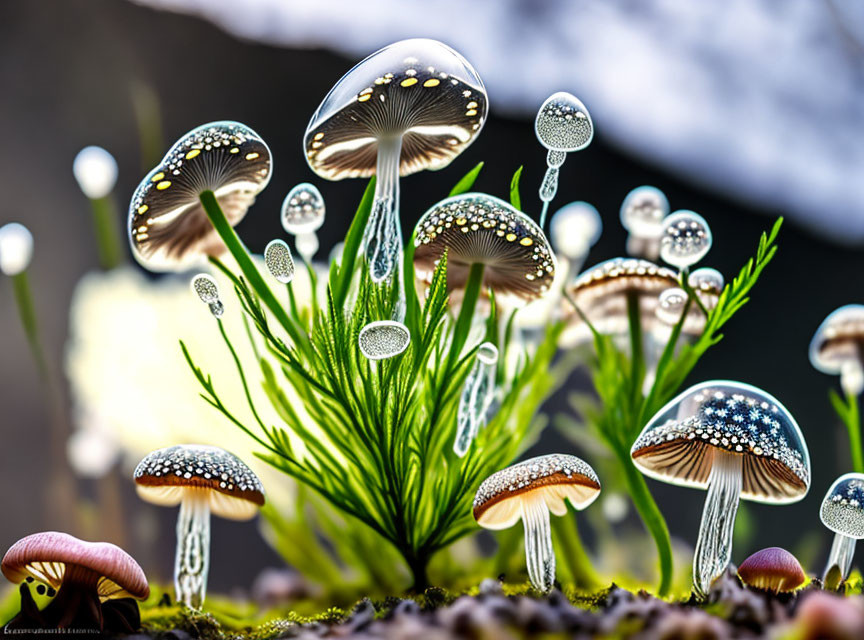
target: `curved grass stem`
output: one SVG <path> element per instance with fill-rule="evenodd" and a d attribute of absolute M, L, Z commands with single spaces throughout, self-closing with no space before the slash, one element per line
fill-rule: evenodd
<path fill-rule="evenodd" d="M 92 212 L 94 231 L 100 263 L 103 269 L 110 270 L 118 266 L 124 262 L 124 255 L 118 214 L 114 200 L 109 196 L 90 200 Z"/>

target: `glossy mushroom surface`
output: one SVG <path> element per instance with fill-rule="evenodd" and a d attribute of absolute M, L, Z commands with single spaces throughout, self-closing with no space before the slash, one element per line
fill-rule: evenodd
<path fill-rule="evenodd" d="M 708 254 L 713 242 L 713 237 L 709 226 L 703 217 L 692 211 L 682 210 L 671 214 L 663 220 L 663 231 L 660 240 L 660 256 L 663 261 L 681 270 L 687 269 L 698 262 Z"/>
<path fill-rule="evenodd" d="M 620 210 L 620 220 L 623 227 L 628 231 L 627 246 L 627 253 L 632 256 L 656 261 L 659 257 L 660 241 L 663 231 L 663 220 L 669 213 L 669 204 L 665 194 L 657 188 L 650 186 L 641 186 L 630 191 L 623 201 Z"/>
<path fill-rule="evenodd" d="M 857 540 L 864 539 L 864 473 L 848 473 L 838 478 L 827 491 L 820 508 L 820 518 L 823 524 L 835 534 L 823 576 L 826 588 L 835 589 L 849 577 Z"/>
<path fill-rule="evenodd" d="M 808 449 L 797 423 L 785 407 L 773 396 L 753 386 L 738 382 L 715 380 L 695 385 L 672 400 L 649 421 L 631 449 L 631 458 L 642 473 L 664 482 L 708 490 L 694 558 L 694 585 L 699 595 L 706 596 L 712 582 L 725 570 L 731 557 L 732 535 L 739 499 L 775 504 L 784 504 L 798 501 L 806 495 L 810 484 L 810 463 Z"/>
<path fill-rule="evenodd" d="M 177 527 L 177 545 L 175 561 L 175 585 L 177 600 L 194 609 L 200 608 L 205 598 L 210 559 L 210 513 L 231 520 L 248 520 L 254 517 L 265 501 L 264 491 L 259 479 L 239 458 L 220 448 L 201 445 L 177 445 L 149 453 L 137 466 L 134 475 L 138 495 L 146 501 L 161 506 L 180 506 Z"/>
<path fill-rule="evenodd" d="M 804 571 L 796 557 L 785 549 L 778 547 L 770 547 L 756 552 L 744 560 L 738 568 L 738 575 L 744 583 L 752 588 L 773 593 L 789 593 L 800 587 L 807 579 Z"/>
<path fill-rule="evenodd" d="M 150 172 L 139 185 L 131 200 L 128 217 L 128 232 L 134 256 L 145 268 L 156 271 L 181 271 L 208 256 L 218 256 L 225 252 L 225 246 L 208 218 L 200 199 L 202 192 L 212 191 L 228 222 L 234 227 L 243 218 L 257 195 L 269 182 L 272 170 L 270 150 L 261 138 L 251 129 L 237 122 L 221 121 L 207 124 L 192 130 L 175 143 L 157 167 Z"/>
<path fill-rule="evenodd" d="M 864 305 L 850 304 L 837 309 L 827 316 L 816 332 L 810 344 L 809 355 L 811 363 L 816 369 L 825 373 L 841 376 L 841 385 L 846 393 L 855 396 L 860 395 L 864 389 Z"/>
<path fill-rule="evenodd" d="M 488 477 L 479 487 L 473 503 L 473 512 L 475 519 L 481 527 L 494 530 L 509 528 L 522 519 L 525 531 L 526 557 L 529 576 L 532 584 L 538 591 L 549 592 L 555 580 L 555 558 L 552 545 L 549 512 L 561 517 L 567 513 L 566 499 L 577 510 L 584 509 L 596 499 L 600 492 L 600 483 L 594 470 L 584 461 L 574 456 L 561 454 L 551 454 L 530 459 L 511 466 Z"/>
<path fill-rule="evenodd" d="M 484 342 L 478 346 L 473 365 L 464 383 L 457 412 L 457 430 L 454 445 L 454 451 L 458 456 L 463 457 L 481 428 L 485 425 L 488 411 L 494 399 L 496 390 L 495 379 L 499 354 L 497 347 L 492 342 Z"/>

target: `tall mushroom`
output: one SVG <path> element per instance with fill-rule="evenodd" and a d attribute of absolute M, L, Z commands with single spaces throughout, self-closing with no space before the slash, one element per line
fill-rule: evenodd
<path fill-rule="evenodd" d="M 473 141 L 485 121 L 488 105 L 484 86 L 473 67 L 459 54 L 442 43 L 427 39 L 409 39 L 392 44 L 370 55 L 345 74 L 326 96 L 309 123 L 303 142 L 309 167 L 321 177 L 331 180 L 377 175 L 375 196 L 362 243 L 373 282 L 383 282 L 396 270 L 400 289 L 404 287 L 401 276 L 403 242 L 399 216 L 399 178 L 424 169 L 440 169 L 447 165 Z"/>
<path fill-rule="evenodd" d="M 820 517 L 823 524 L 835 534 L 823 577 L 826 588 L 835 589 L 848 578 L 850 571 L 857 540 L 864 539 L 864 473 L 848 473 L 840 477 L 832 484 L 823 500 L 820 510 Z"/>
<path fill-rule="evenodd" d="M 141 461 L 133 474 L 138 494 L 143 500 L 161 506 L 181 506 L 177 524 L 177 541 L 174 579 L 177 600 L 194 609 L 200 608 L 205 598 L 209 568 L 210 514 L 237 521 L 252 519 L 265 501 L 263 488 L 257 476 L 237 457 L 221 448 L 201 445 L 178 445 L 151 452 Z"/>
<path fill-rule="evenodd" d="M 643 474 L 668 483 L 708 490 L 696 547 L 693 568 L 694 587 L 698 595 L 705 596 L 714 580 L 724 572 L 730 560 L 735 517 L 740 499 L 773 504 L 785 504 L 801 500 L 807 493 L 810 483 L 810 462 L 807 447 L 798 425 L 785 407 L 773 396 L 753 386 L 738 382 L 716 380 L 694 385 L 666 404 L 646 425 L 631 448 L 633 462 Z"/>
<path fill-rule="evenodd" d="M 560 454 L 552 454 L 534 458 L 515 464 L 488 477 L 479 487 L 473 503 L 474 518 L 482 528 L 494 530 L 509 528 L 522 519 L 525 532 L 526 558 L 529 576 L 532 584 L 538 591 L 547 592 L 552 588 L 555 577 L 555 558 L 552 543 L 549 512 L 562 517 L 567 513 L 566 499 L 575 510 L 582 510 L 591 504 L 600 493 L 600 484 L 595 472 L 586 462 L 575 456 Z"/>
<path fill-rule="evenodd" d="M 858 396 L 864 391 L 864 305 L 850 304 L 837 309 L 827 316 L 816 332 L 810 344 L 809 353 L 811 364 L 818 370 L 829 374 L 840 375 L 842 388 L 847 395 Z"/>
<path fill-rule="evenodd" d="M 45 609 L 38 613 L 27 590 L 22 588 L 22 613 L 9 623 L 8 629 L 38 628 L 82 629 L 103 631 L 107 633 L 128 633 L 136 630 L 140 625 L 137 606 L 133 601 L 146 599 L 149 595 L 149 586 L 143 571 L 131 556 L 114 544 L 85 542 L 65 533 L 45 532 L 24 537 L 9 548 L 2 561 L 2 573 L 13 584 L 23 583 L 27 580 L 36 580 L 57 591 L 57 595 Z"/>
<path fill-rule="evenodd" d="M 284 230 L 295 237 L 295 247 L 305 262 L 310 263 L 319 246 L 316 232 L 323 224 L 325 218 L 326 208 L 323 197 L 317 187 L 309 183 L 301 183 L 292 188 L 283 201 L 281 219 Z"/>

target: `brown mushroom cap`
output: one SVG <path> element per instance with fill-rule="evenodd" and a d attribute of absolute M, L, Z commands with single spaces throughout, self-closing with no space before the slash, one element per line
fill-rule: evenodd
<path fill-rule="evenodd" d="M 806 580 L 806 576 L 797 558 L 785 549 L 777 547 L 770 547 L 756 552 L 747 558 L 738 568 L 738 575 L 744 583 L 753 588 L 778 593 L 792 592 L 803 584 Z"/>
<path fill-rule="evenodd" d="M 402 136 L 399 174 L 404 176 L 425 169 L 438 169 L 447 165 L 472 142 L 482 127 L 487 113 L 488 103 L 484 86 L 476 72 L 462 56 L 442 43 L 426 39 L 411 39 L 395 43 L 372 54 L 352 68 L 330 91 L 312 118 L 305 135 L 304 146 L 309 167 L 323 178 L 332 180 L 372 176 L 376 171 L 378 144 L 380 138 Z"/>
<path fill-rule="evenodd" d="M 146 501 L 162 506 L 175 506 L 189 496 L 207 500 L 212 513 L 224 518 L 234 520 L 248 520 L 255 516 L 258 508 L 265 503 L 264 490 L 259 479 L 239 458 L 221 448 L 201 445 L 177 445 L 149 453 L 137 466 L 134 476 L 139 496 Z"/>
<path fill-rule="evenodd" d="M 59 590 L 70 567 L 79 567 L 99 575 L 96 587 L 101 600 L 130 597 L 141 600 L 149 596 L 149 586 L 145 575 L 141 568 L 129 554 L 113 544 L 85 542 L 62 532 L 44 532 L 28 536 L 15 543 L 7 552 L 2 561 L 2 573 L 11 582 L 17 584 L 30 577 Z"/>
<path fill-rule="evenodd" d="M 502 529 L 510 527 L 521 518 L 523 499 L 542 499 L 553 514 L 560 516 L 566 513 L 566 498 L 577 511 L 590 505 L 600 493 L 600 484 L 595 472 L 587 463 L 575 456 L 560 454 L 552 454 L 534 458 L 515 464 L 488 477 L 479 487 L 473 503 L 473 515 L 480 526 L 489 529 Z"/>
<path fill-rule="evenodd" d="M 642 473 L 664 482 L 703 489 L 707 487 L 715 449 L 743 456 L 741 498 L 753 501 L 778 504 L 798 501 L 806 495 L 810 484 L 810 462 L 807 447 L 797 423 L 785 407 L 773 396 L 750 385 L 738 382 L 715 380 L 696 385 L 686 390 L 663 407 L 649 422 L 632 446 L 631 457 Z"/>
<path fill-rule="evenodd" d="M 130 205 L 128 221 L 130 242 L 136 259 L 150 270 L 180 270 L 205 256 L 224 254 L 225 247 L 206 215 L 198 196 L 205 190 L 213 191 L 228 221 L 234 226 L 243 218 L 257 195 L 269 182 L 271 175 L 271 156 L 269 148 L 254 131 L 237 122 L 214 122 L 194 129 L 181 138 L 168 152 L 159 165 L 144 178 L 134 194 Z"/>
<path fill-rule="evenodd" d="M 482 193 L 468 193 L 445 199 L 428 210 L 416 224 L 414 263 L 416 277 L 427 284 L 431 284 L 435 269 L 443 255 L 447 251 L 447 286 L 450 291 L 464 289 L 473 263 L 484 263 L 483 287 L 493 289 L 497 299 L 520 305 L 542 296 L 549 288 L 554 278 L 556 262 L 548 240 L 535 222 L 502 200 Z"/>
<path fill-rule="evenodd" d="M 585 315 L 597 331 L 604 335 L 627 336 L 629 329 L 627 302 L 629 295 L 638 296 L 640 315 L 646 328 L 653 322 L 659 296 L 663 291 L 678 286 L 677 274 L 672 270 L 649 261 L 633 258 L 612 258 L 584 271 L 568 289 L 569 296 Z M 569 301 L 564 300 L 564 315 L 569 318 L 568 326 L 562 334 L 560 341 L 562 345 L 572 346 L 591 340 L 592 335 L 589 328 L 575 311 Z"/>
<path fill-rule="evenodd" d="M 850 364 L 864 368 L 864 305 L 850 304 L 839 308 L 826 317 L 814 336 L 810 345 L 810 359 L 813 366 L 824 373 L 836 374 Z"/>

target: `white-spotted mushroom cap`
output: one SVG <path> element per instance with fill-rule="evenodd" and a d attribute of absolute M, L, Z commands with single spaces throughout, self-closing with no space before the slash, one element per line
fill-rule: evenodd
<path fill-rule="evenodd" d="M 663 261 L 680 269 L 687 268 L 698 262 L 707 255 L 712 245 L 713 237 L 709 226 L 703 217 L 693 211 L 684 210 L 673 213 L 663 220 L 663 230 L 660 242 L 660 256 Z"/>
<path fill-rule="evenodd" d="M 808 449 L 797 423 L 785 407 L 773 396 L 753 386 L 737 382 L 716 380 L 701 383 L 686 390 L 663 407 L 647 424 L 631 449 L 631 455 L 636 466 L 646 475 L 668 483 L 704 489 L 707 485 L 715 449 L 743 456 L 741 498 L 765 503 L 786 503 L 798 501 L 806 495 L 810 484 L 810 463 Z"/>
<path fill-rule="evenodd" d="M 447 165 L 473 141 L 481 129 L 487 115 L 488 103 L 485 88 L 475 70 L 461 55 L 442 43 L 427 39 L 411 39 L 394 43 L 372 54 L 354 67 L 332 88 L 311 119 L 304 138 L 304 148 L 310 168 L 321 177 L 332 180 L 372 176 L 376 171 L 378 142 L 381 138 L 402 136 L 399 173 L 404 176 L 425 169 L 438 169 Z"/>
<path fill-rule="evenodd" d="M 215 303 L 220 301 L 218 285 L 213 277 L 205 273 L 195 275 L 191 281 L 191 286 L 194 292 L 203 303 L 210 304 Z"/>
<path fill-rule="evenodd" d="M 559 516 L 565 515 L 567 510 L 565 499 L 577 510 L 584 509 L 596 499 L 600 492 L 600 483 L 592 467 L 578 457 L 562 454 L 551 454 L 534 458 L 515 464 L 488 477 L 479 487 L 473 503 L 473 515 L 480 526 L 495 530 L 508 528 L 520 520 L 522 513 L 522 501 L 540 499 L 544 501 L 550 512 Z"/>
<path fill-rule="evenodd" d="M 286 196 L 282 204 L 281 219 L 282 225 L 286 232 L 295 235 L 310 233 L 317 231 L 323 224 L 325 218 L 326 208 L 324 199 L 317 187 L 310 183 L 300 183 L 292 188 Z"/>
<path fill-rule="evenodd" d="M 724 276 L 718 270 L 708 267 L 702 267 L 691 272 L 688 279 L 688 284 L 695 292 L 699 299 L 708 311 L 712 310 L 716 307 L 725 284 Z"/>
<path fill-rule="evenodd" d="M 588 146 L 593 138 L 593 123 L 589 113 L 585 106 L 578 98 L 567 92 L 557 92 L 545 100 L 538 112 L 535 122 L 535 132 L 542 145 L 551 151 L 567 153 L 581 150 Z"/>
<path fill-rule="evenodd" d="M 639 238 L 659 238 L 663 232 L 663 219 L 669 214 L 669 204 L 665 194 L 657 188 L 650 186 L 640 186 L 630 191 L 623 201 L 620 211 L 620 219 L 623 227 L 630 233 Z"/>
<path fill-rule="evenodd" d="M 664 291 L 677 286 L 678 282 L 677 275 L 674 271 L 646 260 L 631 258 L 613 258 L 592 267 L 583 272 L 567 290 L 568 294 L 599 333 L 619 337 L 628 335 L 629 325 L 627 306 L 629 296 L 637 296 L 643 327 L 647 329 L 654 321 L 654 316 L 660 294 Z M 574 346 L 592 340 L 592 333 L 579 314 L 575 312 L 569 301 L 563 300 L 563 312 L 569 323 L 560 337 L 561 346 Z"/>
<path fill-rule="evenodd" d="M 6 553 L 2 561 L 2 573 L 10 582 L 18 584 L 30 577 L 57 590 L 61 588 L 68 570 L 72 567 L 77 568 L 76 575 L 81 575 L 83 569 L 88 575 L 88 580 L 94 573 L 98 578 L 95 586 L 101 601 L 129 597 L 142 600 L 149 596 L 149 586 L 144 572 L 131 556 L 115 545 L 102 542 L 96 543 L 83 541 L 68 534 L 59 532 L 44 532 L 28 536 L 15 543 Z"/>
<path fill-rule="evenodd" d="M 407 327 L 399 321 L 383 320 L 370 323 L 362 328 L 358 335 L 358 345 L 361 352 L 368 360 L 380 360 L 394 357 L 404 352 L 410 344 L 410 333 Z"/>
<path fill-rule="evenodd" d="M 271 156 L 269 148 L 253 130 L 237 122 L 222 121 L 203 125 L 184 135 L 169 151 L 158 166 L 146 176 L 134 193 L 129 209 L 128 230 L 133 253 L 142 266 L 154 271 L 179 271 L 207 256 L 217 256 L 225 252 L 225 247 L 206 215 L 199 198 L 201 193 L 207 190 L 213 191 L 229 223 L 235 225 L 243 218 L 259 192 L 265 188 L 271 177 Z"/>
<path fill-rule="evenodd" d="M 820 517 L 824 525 L 833 532 L 856 539 L 864 539 L 864 474 L 858 473 L 848 473 L 838 478 L 830 487 L 822 503 L 820 510 Z"/>
<path fill-rule="evenodd" d="M 290 283 L 293 280 L 295 272 L 295 266 L 290 249 L 284 241 L 277 239 L 272 241 L 265 247 L 264 256 L 265 265 L 272 276 L 278 281 L 284 284 Z"/>
<path fill-rule="evenodd" d="M 223 518 L 234 520 L 247 520 L 253 518 L 265 500 L 264 491 L 260 481 L 247 465 L 234 455 L 218 447 L 199 445 L 177 445 L 151 452 L 139 464 L 134 473 L 137 491 L 140 497 L 148 502 L 162 506 L 176 506 L 189 496 L 196 496 L 207 499 L 211 512 Z"/>
<path fill-rule="evenodd" d="M 816 332 L 810 344 L 809 355 L 811 363 L 817 370 L 829 374 L 842 374 L 850 379 L 855 378 L 853 387 L 861 386 L 861 372 L 864 367 L 864 305 L 850 304 L 837 309 L 827 316 Z M 850 389 L 860 393 L 860 389 Z"/>
<path fill-rule="evenodd" d="M 510 304 L 522 305 L 545 294 L 554 279 L 556 262 L 548 240 L 537 224 L 527 216 L 502 200 L 482 193 L 467 193 L 445 199 L 432 207 L 422 216 L 416 225 L 414 262 L 416 277 L 427 284 L 431 283 L 435 269 L 443 255 L 447 251 L 447 285 L 449 290 L 463 290 L 466 285 L 471 267 L 475 263 L 484 263 L 483 286 L 493 290 L 497 300 Z"/>

